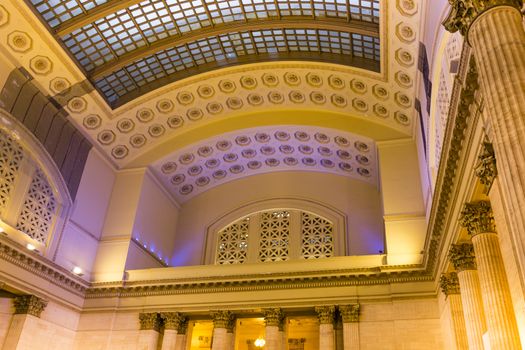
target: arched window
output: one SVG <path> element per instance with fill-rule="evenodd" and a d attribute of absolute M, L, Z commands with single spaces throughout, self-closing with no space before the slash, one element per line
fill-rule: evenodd
<path fill-rule="evenodd" d="M 335 256 L 334 235 L 334 225 L 331 221 L 313 213 L 294 209 L 278 209 L 254 213 L 239 219 L 218 231 L 216 237 L 215 264 L 240 264 L 248 262 L 262 262 L 285 261 L 292 259 L 315 259 Z"/>
<path fill-rule="evenodd" d="M 49 237 L 55 223 L 60 205 L 45 173 L 28 151 L 17 141 L 16 137 L 5 130 L 0 129 L 0 218 L 8 225 L 29 237 L 43 246 L 49 245 Z"/>

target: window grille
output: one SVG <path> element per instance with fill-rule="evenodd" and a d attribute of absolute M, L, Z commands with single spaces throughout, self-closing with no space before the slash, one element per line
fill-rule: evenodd
<path fill-rule="evenodd" d="M 15 179 L 23 157 L 23 151 L 19 144 L 7 134 L 1 131 L 0 132 L 0 215 L 3 215 L 7 205 L 15 183 Z"/>
<path fill-rule="evenodd" d="M 219 264 L 233 264 L 244 263 L 247 257 L 248 243 L 248 237 L 249 217 L 230 225 L 221 231 L 219 232 L 217 256 L 216 262 Z"/>
<path fill-rule="evenodd" d="M 274 261 L 283 261 L 288 260 L 289 256 L 290 221 L 290 213 L 287 211 L 277 211 L 273 212 L 263 212 L 260 226 L 261 230 L 259 244 L 259 261 L 263 262 Z"/>
<path fill-rule="evenodd" d="M 333 256 L 334 251 L 333 240 L 333 225 L 328 221 L 318 216 L 308 213 L 302 212 L 302 258 L 307 259 L 315 259 L 329 257 Z"/>

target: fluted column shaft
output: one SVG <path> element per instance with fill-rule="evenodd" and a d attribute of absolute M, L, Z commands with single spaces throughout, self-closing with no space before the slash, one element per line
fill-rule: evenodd
<path fill-rule="evenodd" d="M 265 338 L 266 342 L 265 349 L 270 350 L 280 350 L 281 346 L 281 341 L 282 339 L 278 330 L 282 329 L 284 316 L 282 310 L 279 308 L 269 308 L 263 310 L 265 322 Z"/>
<path fill-rule="evenodd" d="M 343 323 L 343 338 L 344 350 L 357 350 L 360 348 L 359 325 L 360 304 L 352 304 L 350 305 L 343 305 L 339 306 L 339 311 L 341 315 Z"/>
<path fill-rule="evenodd" d="M 319 343 L 319 349 L 328 350 L 335 350 L 335 343 L 334 322 L 335 306 L 320 306 L 315 308 L 316 313 L 317 312 L 320 325 L 319 330 L 320 334 Z"/>
<path fill-rule="evenodd" d="M 519 254 L 521 273 L 521 278 L 525 281 L 525 103 L 525 37 L 525 33 L 519 8 L 507 6 L 497 6 L 484 12 L 473 21 L 468 31 L 468 40 L 474 51 L 487 113 L 494 131 L 494 145 L 496 157 L 498 161 L 498 174 L 502 184 L 503 194 L 509 209 L 509 216 L 512 230 L 517 236 L 515 240 Z"/>
<path fill-rule="evenodd" d="M 463 308 L 462 299 L 460 294 L 450 294 L 447 298 L 449 304 L 452 322 L 454 330 L 454 336 L 457 350 L 469 350 L 468 343 L 467 333 Z"/>
<path fill-rule="evenodd" d="M 161 319 L 157 313 L 140 313 L 139 316 L 140 327 L 138 343 L 137 350 L 156 350 L 158 346 L 159 338 L 160 333 L 159 332 L 161 324 Z"/>
<path fill-rule="evenodd" d="M 458 277 L 461 290 L 461 298 L 463 309 L 469 348 L 473 350 L 484 350 L 483 339 L 483 335 L 486 329 L 485 317 L 483 311 L 483 304 L 479 280 L 478 271 L 476 270 L 466 270 L 458 272 Z"/>
<path fill-rule="evenodd" d="M 510 292 L 501 254 L 499 247 L 498 236 L 494 233 L 483 233 L 475 235 L 472 239 L 477 260 L 483 301 L 491 348 L 504 350 L 517 349 L 521 349 L 519 334 L 517 328 Z"/>

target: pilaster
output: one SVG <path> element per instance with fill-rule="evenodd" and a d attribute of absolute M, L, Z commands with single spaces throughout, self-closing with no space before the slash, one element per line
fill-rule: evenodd
<path fill-rule="evenodd" d="M 317 314 L 320 325 L 320 338 L 319 349 L 330 350 L 335 350 L 335 338 L 333 322 L 334 323 L 335 306 L 331 305 L 329 306 L 318 306 L 314 308 Z"/>

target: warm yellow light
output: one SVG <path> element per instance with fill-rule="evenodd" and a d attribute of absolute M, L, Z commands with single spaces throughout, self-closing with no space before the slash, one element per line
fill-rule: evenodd
<path fill-rule="evenodd" d="M 27 243 L 26 246 L 27 249 L 31 251 L 35 251 L 36 249 L 36 248 L 33 244 L 29 243 Z"/>
<path fill-rule="evenodd" d="M 259 338 L 255 340 L 254 344 L 257 348 L 261 348 L 264 347 L 265 343 L 266 343 L 264 339 L 263 338 Z"/>

